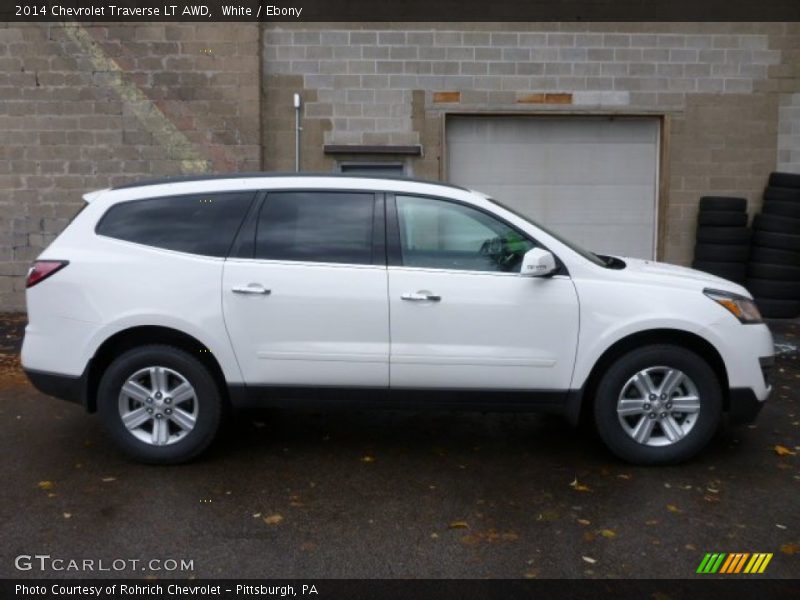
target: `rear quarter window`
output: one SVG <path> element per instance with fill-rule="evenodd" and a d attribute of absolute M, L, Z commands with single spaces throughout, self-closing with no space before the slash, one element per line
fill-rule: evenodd
<path fill-rule="evenodd" d="M 226 257 L 255 193 L 251 192 L 233 192 L 175 196 L 129 201 L 112 206 L 101 219 L 96 228 L 96 234 L 164 249 L 214 257 Z"/>

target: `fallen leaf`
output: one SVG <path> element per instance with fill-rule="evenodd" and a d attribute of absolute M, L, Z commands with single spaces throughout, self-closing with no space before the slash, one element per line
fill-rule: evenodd
<path fill-rule="evenodd" d="M 618 473 L 617 478 L 627 480 L 631 479 L 631 476 L 627 474 L 619 474 Z"/>
<path fill-rule="evenodd" d="M 261 517 L 262 513 L 258 512 L 259 513 L 253 513 L 252 516 L 253 518 L 257 518 Z"/>
<path fill-rule="evenodd" d="M 555 511 L 551 510 L 547 510 L 542 512 L 537 515 L 537 521 L 541 521 L 550 522 L 558 520 L 560 518 L 559 514 Z"/>
<path fill-rule="evenodd" d="M 572 488 L 579 492 L 589 492 L 592 490 L 589 486 L 582 484 L 579 483 L 577 477 L 569 484 Z"/>
<path fill-rule="evenodd" d="M 373 456 L 369 455 L 365 455 L 360 458 L 360 461 L 366 463 L 370 463 L 375 462 L 375 458 Z"/>
<path fill-rule="evenodd" d="M 667 510 L 673 513 L 680 513 L 683 511 L 676 506 L 671 504 L 668 504 L 666 508 L 667 508 Z"/>
<path fill-rule="evenodd" d="M 70 519 L 72 516 L 72 514 L 68 512 L 64 512 L 63 515 L 64 518 L 66 519 Z"/>
<path fill-rule="evenodd" d="M 274 514 L 263 518 L 265 523 L 271 525 L 276 525 L 281 523 L 285 519 L 279 514 Z"/>
<path fill-rule="evenodd" d="M 594 564 L 597 562 L 596 559 L 586 556 L 582 556 L 582 559 L 586 562 L 590 564 Z"/>
<path fill-rule="evenodd" d="M 439 534 L 434 532 L 435 533 L 431 533 L 430 536 L 431 539 L 437 539 L 439 538 Z"/>
<path fill-rule="evenodd" d="M 585 519 L 578 519 L 577 522 L 582 525 L 586 526 L 590 525 L 591 522 L 589 520 Z"/>
<path fill-rule="evenodd" d="M 539 577 L 538 576 L 538 571 L 534 570 L 530 570 L 526 572 L 525 572 L 523 576 L 527 579 L 531 579 Z"/>
<path fill-rule="evenodd" d="M 603 537 L 610 539 L 616 537 L 616 532 L 612 530 L 608 529 L 604 529 L 600 532 Z"/>
<path fill-rule="evenodd" d="M 785 554 L 792 555 L 800 553 L 800 545 L 793 543 L 787 543 L 789 544 L 784 544 L 780 546 L 780 551 Z"/>
<path fill-rule="evenodd" d="M 37 485 L 39 489 L 44 490 L 49 490 L 53 489 L 55 485 L 52 481 L 46 481 L 40 481 Z"/>
<path fill-rule="evenodd" d="M 449 529 L 469 529 L 469 524 L 465 521 L 454 521 L 449 524 Z"/>
<path fill-rule="evenodd" d="M 797 453 L 784 446 L 780 445 L 775 445 L 774 448 L 775 453 L 779 456 L 793 456 Z"/>

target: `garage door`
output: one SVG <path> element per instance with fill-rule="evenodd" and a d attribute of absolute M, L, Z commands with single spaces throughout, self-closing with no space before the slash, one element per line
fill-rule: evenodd
<path fill-rule="evenodd" d="M 588 249 L 599 253 L 645 258 L 655 258 L 658 171 L 659 121 L 653 118 L 474 116 L 448 116 L 447 123 L 448 177 L 451 182 L 486 193 L 538 221 Z"/>

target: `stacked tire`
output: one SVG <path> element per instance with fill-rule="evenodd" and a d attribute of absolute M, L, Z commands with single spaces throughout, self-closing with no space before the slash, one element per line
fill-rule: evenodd
<path fill-rule="evenodd" d="M 747 199 L 738 197 L 707 196 L 700 199 L 694 260 L 692 264 L 693 268 L 742 284 L 746 281 L 747 267 L 750 251 L 751 232 L 747 225 Z"/>
<path fill-rule="evenodd" d="M 748 266 L 746 287 L 752 293 L 763 316 L 770 318 L 792 318 L 800 316 L 800 174 L 772 173 L 765 191 L 762 212 L 753 218 L 753 246 Z"/>

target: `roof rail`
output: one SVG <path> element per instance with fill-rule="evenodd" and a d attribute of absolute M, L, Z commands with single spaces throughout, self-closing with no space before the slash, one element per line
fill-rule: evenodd
<path fill-rule="evenodd" d="M 133 182 L 113 187 L 112 190 L 117 190 L 164 184 L 214 180 L 249 178 L 294 177 L 354 178 L 361 179 L 371 179 L 423 183 L 457 189 L 463 191 L 469 191 L 467 188 L 445 182 L 427 180 L 405 177 L 378 176 L 355 174 L 335 173 L 259 172 L 250 172 L 246 173 L 233 173 L 175 176 Z"/>

